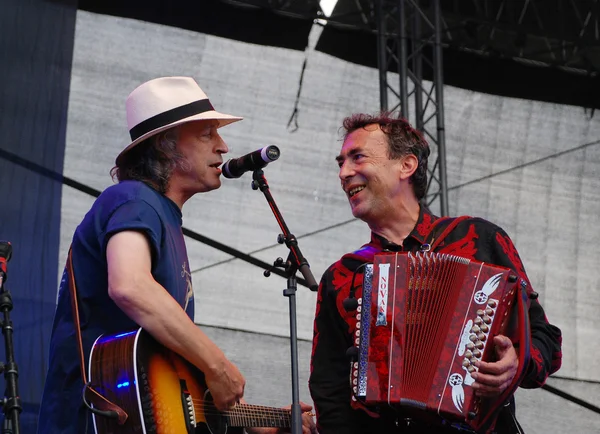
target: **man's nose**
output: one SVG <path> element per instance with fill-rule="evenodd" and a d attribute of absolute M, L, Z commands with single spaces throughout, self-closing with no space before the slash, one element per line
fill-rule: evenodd
<path fill-rule="evenodd" d="M 230 152 L 229 151 L 229 149 L 227 145 L 220 135 L 217 132 L 218 140 L 218 144 L 216 150 L 217 152 L 222 154 Z"/>
<path fill-rule="evenodd" d="M 341 181 L 343 181 L 348 178 L 354 175 L 356 173 L 355 172 L 352 166 L 351 162 L 345 161 L 340 165 L 339 172 L 339 174 L 338 174 Z"/>

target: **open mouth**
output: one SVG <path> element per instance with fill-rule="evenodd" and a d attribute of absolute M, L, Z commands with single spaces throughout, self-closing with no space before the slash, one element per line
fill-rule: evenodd
<path fill-rule="evenodd" d="M 366 187 L 364 186 L 358 186 L 353 188 L 348 191 L 348 195 L 350 198 L 352 197 L 361 191 Z"/>

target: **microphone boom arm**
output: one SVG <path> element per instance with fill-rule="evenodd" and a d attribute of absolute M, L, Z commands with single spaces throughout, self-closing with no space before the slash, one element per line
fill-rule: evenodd
<path fill-rule="evenodd" d="M 282 231 L 278 238 L 279 243 L 285 243 L 290 252 L 285 264 L 280 257 L 275 261 L 274 266 L 284 268 L 287 279 L 287 287 L 282 294 L 289 299 L 289 307 L 291 365 L 292 391 L 291 420 L 291 434 L 302 434 L 303 431 L 301 409 L 299 401 L 299 387 L 297 337 L 296 304 L 295 296 L 297 289 L 296 271 L 300 271 L 304 277 L 311 291 L 318 291 L 318 285 L 306 260 L 299 249 L 297 239 L 289 230 L 271 194 L 263 170 L 254 170 L 252 186 L 254 190 L 260 189 L 264 195 Z"/>
<path fill-rule="evenodd" d="M 288 267 L 295 273 L 296 269 L 302 274 L 310 290 L 314 292 L 318 290 L 318 285 L 307 261 L 302 254 L 298 246 L 298 242 L 295 236 L 291 234 L 279 210 L 271 193 L 263 171 L 260 169 L 253 172 L 253 189 L 259 189 L 264 195 L 280 227 L 282 234 L 278 239 L 278 242 L 285 243 L 290 251 L 290 255 L 288 259 L 292 262 L 286 265 L 286 272 Z"/>

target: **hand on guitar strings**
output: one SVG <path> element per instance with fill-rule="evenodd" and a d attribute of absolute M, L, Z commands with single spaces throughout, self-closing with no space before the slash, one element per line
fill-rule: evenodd
<path fill-rule="evenodd" d="M 205 372 L 205 381 L 211 393 L 214 403 L 218 410 L 225 411 L 233 409 L 236 404 L 240 402 L 244 394 L 245 380 L 236 366 L 223 356 L 220 364 Z"/>
<path fill-rule="evenodd" d="M 494 362 L 477 361 L 475 364 L 479 371 L 470 374 L 475 381 L 472 386 L 475 391 L 476 395 L 484 397 L 492 397 L 500 395 L 512 382 L 516 374 L 519 362 L 517 353 L 511 341 L 508 337 L 501 335 L 497 335 L 494 339 L 495 348 L 498 360 Z"/>
<path fill-rule="evenodd" d="M 312 408 L 313 407 L 301 401 L 300 405 L 302 413 L 302 434 L 318 434 L 318 432 L 314 420 L 314 413 L 311 412 Z M 245 429 L 248 434 L 278 434 L 289 433 L 292 431 L 289 429 L 275 428 L 253 428 L 247 427 Z M 291 411 L 291 405 L 283 408 Z M 241 401 L 244 403 L 244 400 Z"/>

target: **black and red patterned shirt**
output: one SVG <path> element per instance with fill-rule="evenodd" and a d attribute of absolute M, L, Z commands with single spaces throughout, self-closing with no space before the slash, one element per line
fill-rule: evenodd
<path fill-rule="evenodd" d="M 321 434 L 330 434 L 411 432 L 428 432 L 407 428 L 397 428 L 395 414 L 388 414 L 384 408 L 378 414 L 352 399 L 350 380 L 350 360 L 346 354 L 347 349 L 353 346 L 353 335 L 356 325 L 355 311 L 347 312 L 342 303 L 349 295 L 354 271 L 367 260 L 356 252 L 345 255 L 324 273 L 320 283 L 316 307 L 309 387 L 317 412 L 317 426 Z M 462 221 L 444 237 L 442 242 L 433 251 L 451 254 L 512 269 L 522 278 L 529 283 L 521 260 L 510 238 L 500 227 L 481 218 L 469 218 Z M 561 331 L 548 322 L 543 309 L 537 300 L 531 300 L 529 311 L 532 345 L 530 349 L 531 359 L 520 387 L 533 388 L 542 386 L 549 375 L 557 371 L 561 364 Z M 371 241 L 360 250 L 375 253 L 383 251 L 418 251 L 425 242 L 430 240 L 433 224 L 438 218 L 429 212 L 425 207 L 421 207 L 419 218 L 413 230 L 400 246 L 390 242 L 376 234 L 372 234 Z M 355 283 L 357 297 L 361 296 L 361 285 L 356 285 L 360 278 Z"/>

